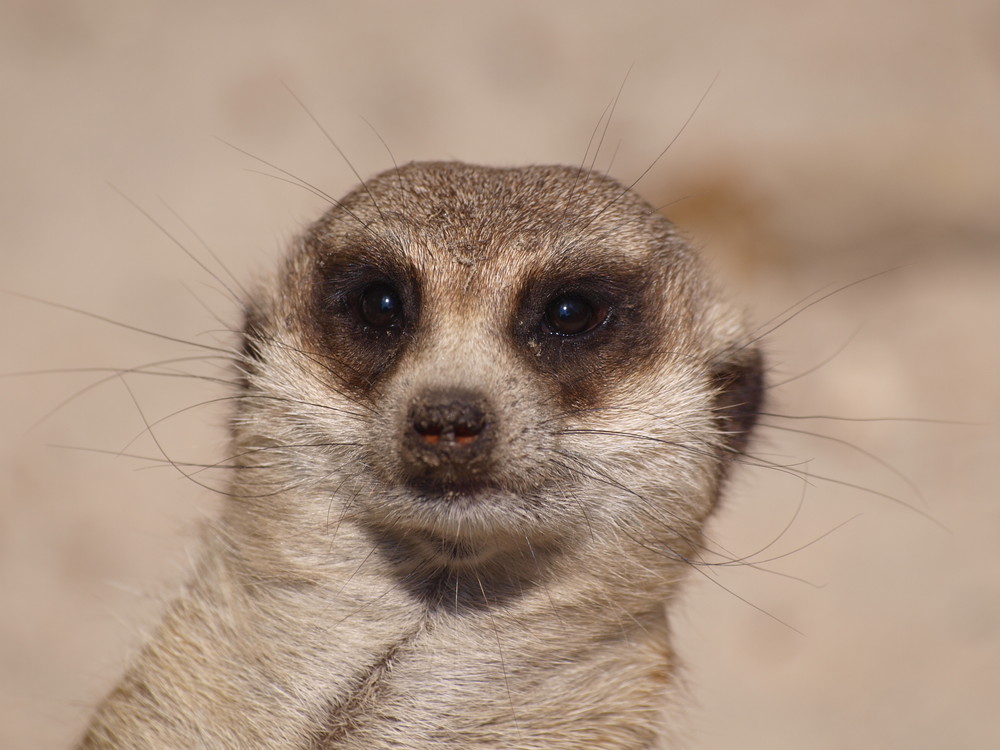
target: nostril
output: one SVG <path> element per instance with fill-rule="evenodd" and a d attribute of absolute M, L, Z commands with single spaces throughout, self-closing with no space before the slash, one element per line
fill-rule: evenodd
<path fill-rule="evenodd" d="M 461 422 L 455 425 L 454 432 L 454 438 L 456 443 L 462 445 L 466 445 L 475 441 L 484 427 L 484 422 L 481 420 L 474 422 Z"/>
<path fill-rule="evenodd" d="M 440 419 L 435 414 L 430 418 L 426 415 L 421 416 L 414 416 L 412 420 L 414 430 L 423 442 L 429 445 L 435 445 L 439 443 L 446 428 Z"/>

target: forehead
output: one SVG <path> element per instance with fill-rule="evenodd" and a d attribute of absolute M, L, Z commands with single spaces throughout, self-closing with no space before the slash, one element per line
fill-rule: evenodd
<path fill-rule="evenodd" d="M 314 248 L 347 262 L 389 265 L 419 279 L 424 287 L 458 288 L 470 294 L 497 294 L 531 276 L 549 271 L 569 278 L 638 272 L 670 245 L 670 225 L 641 200 L 615 181 L 583 170 L 562 167 L 488 168 L 455 163 L 422 163 L 383 173 L 352 192 L 313 227 Z"/>

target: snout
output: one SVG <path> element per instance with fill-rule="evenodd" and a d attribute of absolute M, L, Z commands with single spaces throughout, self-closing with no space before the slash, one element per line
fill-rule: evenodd
<path fill-rule="evenodd" d="M 483 393 L 460 389 L 430 389 L 416 394 L 410 402 L 403 426 L 401 453 L 402 466 L 410 482 L 422 489 L 449 491 L 475 488 L 488 482 L 493 462 L 497 429 L 495 408 Z"/>

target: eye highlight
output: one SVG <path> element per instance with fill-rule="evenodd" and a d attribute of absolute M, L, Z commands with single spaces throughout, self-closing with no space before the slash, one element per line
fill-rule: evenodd
<path fill-rule="evenodd" d="M 356 305 L 357 312 L 362 322 L 375 329 L 388 330 L 398 328 L 402 325 L 403 315 L 403 304 L 399 294 L 393 287 L 385 283 L 375 283 L 365 288 L 358 297 Z"/>
<path fill-rule="evenodd" d="M 608 306 L 591 300 L 579 294 L 562 294 L 552 299 L 545 308 L 543 320 L 543 327 L 548 333 L 560 336 L 576 336 L 587 332 L 599 326 L 607 319 L 608 311 Z"/>

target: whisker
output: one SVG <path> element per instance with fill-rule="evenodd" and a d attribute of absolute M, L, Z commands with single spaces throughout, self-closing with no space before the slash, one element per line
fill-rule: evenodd
<path fill-rule="evenodd" d="M 301 189 L 324 201 L 327 205 L 332 207 L 336 205 L 327 194 L 309 184 L 304 183 L 296 179 L 291 178 L 257 169 L 249 168 L 245 168 L 245 172 L 288 184 Z"/>
<path fill-rule="evenodd" d="M 670 557 L 684 563 L 690 568 L 735 598 L 776 622 L 786 627 L 800 635 L 805 635 L 800 630 L 736 592 L 730 587 L 722 583 L 709 573 L 708 569 L 721 566 L 717 563 L 713 564 L 702 561 L 698 562 L 672 549 L 669 545 L 663 544 L 655 548 L 628 532 L 625 528 L 618 524 L 617 528 L 628 535 L 633 542 L 647 550 L 656 554 L 666 554 Z M 701 549 L 701 545 L 695 541 L 678 534 L 676 529 L 670 528 L 671 533 L 693 545 L 693 549 Z M 645 501 L 641 496 L 628 488 L 615 483 L 609 482 L 615 486 Z M 600 482 L 601 478 L 588 475 L 584 472 L 577 472 L 582 475 Z M 661 511 L 666 509 L 658 506 Z"/>
<path fill-rule="evenodd" d="M 869 274 L 863 277 L 841 285 L 832 290 L 812 299 L 817 294 L 831 285 L 827 285 L 798 302 L 759 326 L 744 337 L 748 340 L 744 343 L 738 343 L 738 348 L 745 348 L 751 346 L 768 337 L 807 310 L 849 289 L 889 274 L 898 272 L 909 265 L 902 264 Z"/>
<path fill-rule="evenodd" d="M 61 374 L 77 372 L 108 372 L 107 376 L 94 381 L 56 404 L 33 423 L 29 430 L 34 430 L 71 403 L 104 384 L 112 381 L 125 374 L 148 375 L 156 377 L 192 379 L 233 386 L 231 382 L 222 379 L 209 376 L 183 372 L 155 371 L 148 368 L 161 366 L 167 364 L 190 361 L 209 361 L 214 357 L 197 357 L 174 358 L 132 368 L 119 369 L 115 368 L 73 368 L 35 371 L 39 374 Z M 31 374 L 32 373 L 16 373 L 12 375 Z"/>
<path fill-rule="evenodd" d="M 343 208 L 338 200 L 318 187 L 299 177 L 293 173 L 269 161 L 216 135 L 216 140 L 227 147 L 264 165 L 278 172 L 290 181 L 306 189 L 325 200 L 329 205 Z M 364 228 L 365 224 L 347 210 L 344 211 L 354 218 Z M 260 173 L 279 179 L 283 179 L 278 176 L 267 173 Z"/>
<path fill-rule="evenodd" d="M 596 214 L 589 218 L 584 227 L 585 229 L 604 214 L 610 207 L 616 203 L 625 195 L 632 191 L 636 186 L 660 161 L 684 132 L 699 110 L 714 86 L 720 74 L 716 73 L 712 80 L 683 124 L 666 146 L 641 173 L 616 196 L 607 202 Z"/>
<path fill-rule="evenodd" d="M 405 205 L 405 192 L 403 186 L 402 176 L 399 165 L 391 149 L 380 133 L 370 121 L 361 116 L 362 120 L 374 134 L 381 144 L 386 152 L 393 166 L 394 173 L 397 179 L 398 193 L 401 205 Z"/>
<path fill-rule="evenodd" d="M 230 395 L 214 398 L 186 406 L 157 419 L 140 432 L 134 436 L 125 444 L 124 449 L 128 448 L 149 431 L 149 429 L 187 412 L 209 405 L 229 401 L 236 402 L 253 400 L 270 401 L 295 405 L 313 407 L 359 420 L 363 418 L 360 414 L 326 404 L 316 403 L 284 396 L 276 396 L 254 393 L 237 393 Z"/>
<path fill-rule="evenodd" d="M 585 464 L 587 469 L 597 471 L 598 475 L 590 474 L 578 468 L 567 467 L 578 475 L 599 483 L 607 485 L 622 491 L 639 500 L 649 509 L 661 510 L 678 520 L 684 520 L 668 508 L 652 503 L 649 499 L 618 481 L 604 475 L 595 468 L 591 462 L 586 462 L 577 456 L 558 450 L 552 451 L 570 461 L 580 464 Z M 667 526 L 671 533 L 695 548 L 699 545 L 697 541 L 685 535 L 675 528 Z M 668 545 L 664 545 L 674 558 L 683 562 L 690 563 L 689 559 L 682 554 L 672 549 Z"/>
<path fill-rule="evenodd" d="M 325 137 L 328 142 L 338 153 L 359 182 L 384 222 L 387 221 L 381 207 L 367 184 L 346 154 L 337 143 L 311 110 L 287 83 L 283 82 L 283 86 L 289 94 L 296 102 Z"/>
<path fill-rule="evenodd" d="M 918 515 L 944 531 L 949 531 L 948 527 L 929 513 L 920 509 L 889 493 L 833 477 L 799 471 L 790 466 L 778 464 L 747 453 L 744 459 L 736 459 L 745 465 L 781 471 L 797 476 L 804 481 L 816 480 L 834 485 L 856 490 L 860 492 L 882 498 L 909 511 Z"/>
<path fill-rule="evenodd" d="M 126 330 L 143 334 L 159 339 L 229 356 L 233 354 L 232 350 L 222 347 L 210 345 L 177 337 L 125 323 L 93 312 L 34 296 L 9 290 L 0 289 L 0 293 L 58 309 L 64 310 Z"/>
<path fill-rule="evenodd" d="M 188 258 L 220 285 L 227 293 L 231 300 L 239 304 L 242 300 L 225 281 L 190 250 L 158 220 L 135 200 L 114 184 L 109 182 L 109 187 L 146 219 L 166 237 Z"/>
<path fill-rule="evenodd" d="M 905 417 L 852 417 L 820 414 L 812 415 L 793 415 L 770 412 L 761 412 L 761 416 L 765 416 L 791 420 L 823 420 L 856 423 L 887 423 L 898 422 L 922 424 L 932 424 L 952 426 L 986 426 L 986 423 L 977 423 L 938 419 Z"/>
<path fill-rule="evenodd" d="M 233 284 L 237 287 L 241 294 L 237 301 L 248 299 L 252 295 L 239 279 L 228 267 L 205 240 L 183 216 L 162 198 L 160 199 L 164 206 L 185 228 L 198 242 L 202 248 L 215 262 L 229 278 Z M 225 287 L 228 292 L 228 286 Z"/>
<path fill-rule="evenodd" d="M 831 442 L 845 446 L 863 455 L 884 468 L 904 482 L 922 503 L 926 502 L 922 493 L 914 481 L 897 468 L 884 459 L 869 451 L 846 440 L 832 436 L 814 432 L 765 423 L 760 423 L 761 427 L 797 434 L 805 435 L 814 438 Z"/>
<path fill-rule="evenodd" d="M 279 176 L 262 173 L 267 176 L 284 181 L 289 181 L 314 193 L 352 218 L 362 230 L 377 240 L 381 238 L 362 220 L 339 200 L 334 198 L 326 192 L 288 171 L 268 161 L 221 138 L 216 137 L 221 143 L 246 156 L 286 176 L 289 180 L 283 178 Z"/>
<path fill-rule="evenodd" d="M 169 456 L 156 435 L 151 429 L 149 433 L 155 445 L 162 455 L 181 476 L 191 481 L 197 485 L 222 496 L 235 497 L 232 493 L 225 491 L 199 481 L 193 478 L 178 464 Z M 125 376 L 120 374 L 119 378 L 130 396 L 141 419 L 148 427 L 149 424 L 141 407 L 137 398 L 129 385 Z"/>
<path fill-rule="evenodd" d="M 50 443 L 46 445 L 54 449 L 84 452 L 151 462 L 158 465 L 144 468 L 161 468 L 176 465 L 203 470 L 216 469 L 246 471 L 250 470 L 271 469 L 275 466 L 265 464 L 250 466 L 244 466 L 222 462 L 209 464 L 175 460 L 172 461 L 162 457 L 144 455 L 126 452 L 114 449 L 103 449 L 90 446 L 82 446 L 54 443 Z"/>
<path fill-rule="evenodd" d="M 804 579 L 776 571 L 762 569 L 759 565 L 778 561 L 795 555 L 825 539 L 859 518 L 864 514 L 858 513 L 839 523 L 808 542 L 781 554 L 772 556 L 761 560 L 751 560 L 753 559 L 725 561 L 715 564 L 718 567 L 729 567 L 745 563 L 750 567 L 762 570 L 771 574 L 787 578 L 819 588 Z"/>
<path fill-rule="evenodd" d="M 776 390 L 788 384 L 806 377 L 823 368 L 835 359 L 850 346 L 862 329 L 864 325 L 859 325 L 851 335 L 831 354 L 815 365 L 806 370 L 779 382 L 766 384 L 767 390 Z"/>
<path fill-rule="evenodd" d="M 511 715 L 515 728 L 517 734 L 520 740 L 521 734 L 520 726 L 514 706 L 513 695 L 511 689 L 499 631 L 493 612 L 492 606 L 485 608 L 490 619 L 495 637 L 502 674 L 506 690 L 511 711 Z M 484 600 L 487 604 L 491 604 L 484 587 L 480 575 L 476 572 L 476 580 L 478 584 Z"/>
<path fill-rule="evenodd" d="M 630 64 L 624 76 L 617 92 L 611 104 L 600 138 L 594 151 L 593 157 L 590 165 L 588 171 L 593 171 L 600 152 L 621 96 L 633 68 L 635 64 Z"/>

